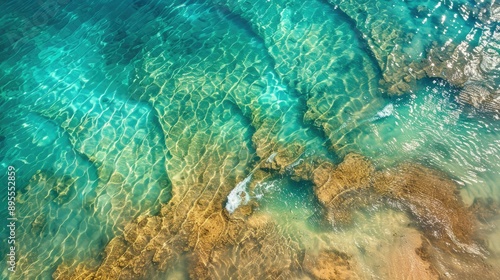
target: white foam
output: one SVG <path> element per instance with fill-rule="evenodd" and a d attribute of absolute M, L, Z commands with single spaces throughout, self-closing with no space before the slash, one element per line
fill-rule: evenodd
<path fill-rule="evenodd" d="M 254 197 L 258 200 L 262 199 L 266 193 L 272 192 L 276 191 L 278 187 L 277 183 L 278 181 L 277 180 L 273 180 L 271 181 L 258 183 L 255 187 L 255 195 Z"/>
<path fill-rule="evenodd" d="M 271 163 L 273 162 L 278 153 L 276 152 L 275 152 L 271 154 L 266 161 L 266 162 Z"/>
<path fill-rule="evenodd" d="M 248 184 L 251 180 L 252 175 L 250 173 L 250 175 L 236 185 L 236 187 L 231 191 L 227 197 L 227 202 L 225 207 L 227 211 L 231 214 L 243 203 L 244 206 L 250 200 L 250 196 L 247 191 L 247 186 Z"/>
<path fill-rule="evenodd" d="M 394 107 L 392 103 L 391 103 L 387 105 L 381 110 L 382 111 L 377 112 L 376 117 L 378 119 L 384 118 L 392 115 L 394 110 Z"/>
<path fill-rule="evenodd" d="M 303 158 L 299 158 L 299 159 L 295 161 L 289 165 L 284 168 L 288 171 L 294 170 L 293 169 L 304 161 L 304 159 Z"/>
<path fill-rule="evenodd" d="M 366 121 L 372 122 L 383 118 L 384 118 L 388 117 L 392 115 L 393 115 L 394 110 L 394 106 L 391 102 L 390 104 L 386 105 L 382 110 L 376 113 L 376 115 Z"/>

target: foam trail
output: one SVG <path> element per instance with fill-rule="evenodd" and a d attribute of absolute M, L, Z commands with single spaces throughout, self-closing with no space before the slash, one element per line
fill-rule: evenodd
<path fill-rule="evenodd" d="M 271 154 L 266 161 L 268 163 L 272 163 L 277 155 L 279 153 L 275 152 Z"/>
<path fill-rule="evenodd" d="M 369 120 L 372 121 L 374 121 L 380 119 L 385 118 L 392 115 L 394 111 L 394 107 L 392 103 L 390 103 L 387 105 L 373 117 Z"/>
<path fill-rule="evenodd" d="M 391 103 L 387 104 L 382 110 L 378 111 L 373 117 L 366 119 L 361 119 L 360 121 L 354 120 L 347 120 L 346 122 L 342 123 L 342 125 L 333 132 L 337 133 L 349 126 L 353 128 L 360 125 L 364 124 L 366 122 L 373 122 L 390 116 L 393 115 L 394 111 L 394 105 Z"/>
<path fill-rule="evenodd" d="M 252 174 L 250 174 L 250 175 L 236 185 L 236 187 L 231 191 L 227 197 L 227 202 L 225 207 L 227 211 L 231 214 L 243 203 L 244 204 L 249 203 L 247 202 L 251 199 L 247 191 L 247 187 L 248 183 L 251 181 Z"/>

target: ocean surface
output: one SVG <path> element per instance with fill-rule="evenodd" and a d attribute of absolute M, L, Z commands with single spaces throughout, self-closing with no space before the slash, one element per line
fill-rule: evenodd
<path fill-rule="evenodd" d="M 500 3 L 494 0 L 398 0 L 394 1 L 340 0 L 179 0 L 21 1 L 7 0 L 0 2 L 0 142 L 0 279 L 500 279 Z M 15 182 L 15 194 L 10 193 L 9 182 Z M 15 217 L 15 232 L 8 227 Z"/>

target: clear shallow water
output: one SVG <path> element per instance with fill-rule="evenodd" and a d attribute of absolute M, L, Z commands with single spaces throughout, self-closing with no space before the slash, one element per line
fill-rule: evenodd
<path fill-rule="evenodd" d="M 407 236 L 418 236 L 418 230 L 407 226 L 411 219 L 402 212 L 375 204 L 357 213 L 354 224 L 344 228 L 323 228 L 321 206 L 316 200 L 311 181 L 292 181 L 291 171 L 313 158 L 339 163 L 348 152 L 356 152 L 368 157 L 379 170 L 408 160 L 444 171 L 461 186 L 460 194 L 467 206 L 477 197 L 499 199 L 500 142 L 498 116 L 484 113 L 455 101 L 460 90 L 441 80 L 423 79 L 399 97 L 389 97 L 379 89 L 379 80 L 424 57 L 427 47 L 468 41 L 471 45 L 477 44 L 476 34 L 491 27 L 472 17 L 464 5 L 473 7 L 473 3 L 445 1 L 380 2 L 346 1 L 257 1 L 252 5 L 235 1 L 96 1 L 91 2 L 55 1 L 51 7 L 7 1 L 0 5 L 6 12 L 0 19 L 7 36 L 1 37 L 0 108 L 0 165 L 5 170 L 10 164 L 17 168 L 18 271 L 11 275 L 2 261 L 2 277 L 50 279 L 59 266 L 100 265 L 106 245 L 115 237 L 120 236 L 128 223 L 140 215 L 157 215 L 162 204 L 175 205 L 173 227 L 178 219 L 191 219 L 183 213 L 198 213 L 194 205 L 209 200 L 223 209 L 230 191 L 268 160 L 270 172 L 265 176 L 254 175 L 248 189 L 250 200 L 258 203 L 254 210 L 255 215 L 269 215 L 278 225 L 280 234 L 293 239 L 300 230 L 299 244 L 315 251 L 336 249 L 351 255 L 362 278 L 398 279 L 385 255 L 402 248 L 388 236 L 404 231 Z M 499 252 L 498 231 L 490 230 L 487 241 L 493 265 Z M 174 260 L 172 267 L 186 267 L 186 256 Z M 2 188 L 1 203 L 7 206 L 7 192 Z M 167 270 L 167 275 L 184 275 L 188 272 Z M 258 183 L 275 182 L 268 190 Z M 8 249 L 2 242 L 1 253 L 5 255 Z M 3 227 L 0 231 L 2 238 L 9 233 Z M 7 217 L 6 209 L 2 205 L 1 216 Z"/>

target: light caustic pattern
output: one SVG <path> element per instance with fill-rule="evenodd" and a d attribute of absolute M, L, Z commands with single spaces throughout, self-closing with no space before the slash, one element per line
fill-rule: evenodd
<path fill-rule="evenodd" d="M 110 0 L 106 1 L 59 1 L 49 9 L 38 4 L 1 3 L 0 25 L 7 35 L 0 38 L 0 166 L 14 165 L 18 171 L 18 269 L 13 275 L 1 263 L 2 276 L 17 279 L 83 278 L 89 276 L 108 278 L 204 278 L 257 277 L 320 279 L 336 278 L 417 279 L 471 275 L 467 268 L 450 266 L 429 225 L 432 214 L 419 212 L 425 202 L 411 201 L 405 195 L 370 192 L 386 168 L 390 178 L 414 178 L 391 173 L 395 167 L 407 161 L 443 171 L 460 189 L 461 204 L 449 203 L 461 211 L 472 204 L 480 215 L 485 267 L 499 265 L 498 215 L 492 214 L 499 198 L 500 164 L 498 113 L 495 98 L 483 95 L 498 94 L 498 14 L 498 4 L 466 1 L 307 1 L 240 1 L 208 0 L 186 1 Z M 365 185 L 350 177 L 347 163 L 336 168 L 352 152 L 366 156 L 373 165 Z M 325 185 L 333 186 L 328 192 L 348 204 L 336 205 L 321 198 Z M 351 222 L 344 225 L 331 222 L 340 206 Z M 453 255 L 459 265 L 471 260 L 468 252 Z M 445 66 L 449 64 L 473 78 L 454 75 Z M 33 24 L 40 11 L 47 13 L 44 21 Z M 433 217 L 445 228 L 454 221 Z M 489 268 L 484 277 L 499 273 Z M 5 206 L 7 196 L 2 189 L 1 200 Z M 393 263 L 403 263 L 400 272 Z M 453 237 L 457 229 L 446 231 Z M 333 184 L 325 178 L 337 178 Z"/>

